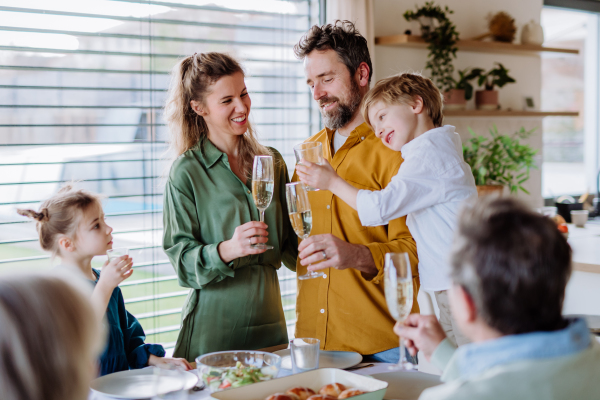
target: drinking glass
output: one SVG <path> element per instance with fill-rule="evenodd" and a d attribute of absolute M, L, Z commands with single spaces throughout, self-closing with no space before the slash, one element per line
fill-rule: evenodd
<path fill-rule="evenodd" d="M 317 369 L 319 365 L 319 352 L 320 340 L 312 338 L 297 338 L 290 340 L 290 353 L 292 361 L 292 371 L 294 374 L 311 370 Z"/>
<path fill-rule="evenodd" d="M 296 182 L 292 183 L 286 184 L 286 197 L 289 215 L 292 226 L 298 237 L 299 237 L 303 240 L 309 236 L 312 228 L 312 220 L 311 209 L 305 185 L 300 182 Z M 301 280 L 316 278 L 323 276 L 324 272 L 309 271 L 304 275 L 297 277 Z"/>
<path fill-rule="evenodd" d="M 260 222 L 264 222 L 264 213 L 270 204 L 272 199 L 274 186 L 274 175 L 273 160 L 272 156 L 267 156 L 261 155 L 259 156 L 255 156 L 254 160 L 252 176 L 252 193 L 254 201 L 260 213 Z M 257 243 L 252 245 L 253 248 L 260 249 L 273 249 L 273 246 L 268 245 L 265 243 Z"/>
<path fill-rule="evenodd" d="M 411 267 L 409 257 L 407 253 L 387 253 L 385 256 L 384 269 L 384 284 L 386 301 L 390 313 L 396 321 L 402 322 L 407 318 L 411 311 L 413 302 L 413 289 Z M 414 365 L 406 360 L 404 343 L 402 337 L 400 337 L 400 357 L 398 365 L 390 367 L 390 369 L 398 370 L 410 370 L 414 369 Z"/>
<path fill-rule="evenodd" d="M 185 389 L 186 381 L 185 372 L 181 367 L 177 367 L 169 364 L 167 364 L 154 367 L 153 373 L 154 383 L 152 400 L 188 400 L 188 390 Z"/>
<path fill-rule="evenodd" d="M 298 144 L 293 147 L 296 158 L 297 164 L 301 164 L 303 160 L 304 160 L 320 165 L 323 163 L 323 157 L 322 144 L 319 142 L 306 142 Z M 317 191 L 320 189 L 306 185 L 306 190 L 311 191 Z"/>
<path fill-rule="evenodd" d="M 110 249 L 106 252 L 109 262 L 110 262 L 115 259 L 128 254 L 129 249 L 127 248 L 112 248 L 114 249 Z"/>

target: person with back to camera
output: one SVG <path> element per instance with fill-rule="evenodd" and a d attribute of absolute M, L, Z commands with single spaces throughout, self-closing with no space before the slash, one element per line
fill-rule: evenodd
<path fill-rule="evenodd" d="M 301 242 L 297 270 L 298 275 L 304 275 L 309 265 L 323 270 L 324 275 L 318 279 L 298 280 L 296 337 L 312 337 L 320 340 L 322 350 L 354 351 L 363 355 L 365 360 L 395 363 L 399 360 L 398 340 L 392 330 L 395 322 L 387 309 L 383 285 L 383 268 L 385 254 L 389 252 L 404 252 L 409 255 L 412 268 L 414 293 L 413 312 L 418 312 L 417 296 L 419 285 L 416 245 L 406 224 L 406 218 L 393 219 L 386 225 L 366 228 L 361 225 L 358 214 L 330 191 L 309 192 L 313 222 L 311 236 Z M 359 33 L 350 21 L 337 21 L 333 24 L 313 26 L 294 47 L 296 57 L 304 61 L 304 72 L 315 102 L 319 105 L 325 128 L 305 142 L 321 142 L 324 156 L 344 178 L 363 189 L 378 190 L 388 185 L 402 163 L 401 155 L 385 147 L 365 122 L 360 112 L 360 103 L 368 90 L 372 75 L 372 66 L 366 39 Z"/>
<path fill-rule="evenodd" d="M 84 287 L 77 287 L 64 278 L 55 274 L 2 274 L 0 279 L 0 397 L 4 400 L 84 400 L 88 398 L 90 382 L 97 374 L 97 359 L 105 343 L 104 331 L 88 298 L 91 292 L 86 292 Z"/>
<path fill-rule="evenodd" d="M 205 353 L 228 350 L 252 350 L 289 343 L 277 271 L 284 264 L 294 271 L 297 254 L 297 239 L 288 217 L 284 186 L 289 180 L 285 162 L 278 152 L 259 143 L 249 121 L 251 104 L 242 67 L 235 59 L 223 53 L 201 53 L 184 58 L 174 67 L 165 113 L 169 126 L 171 146 L 176 156 L 170 171 L 165 190 L 163 247 L 177 274 L 180 285 L 191 289 L 182 313 L 182 327 L 173 353 L 190 361 Z M 273 198 L 265 213 L 265 222 L 259 222 L 258 211 L 252 196 L 252 168 L 255 155 L 272 155 L 274 167 Z M 268 243 L 274 247 L 268 250 L 254 248 L 255 243 Z"/>
<path fill-rule="evenodd" d="M 129 256 L 122 256 L 104 264 L 102 271 L 92 268 L 92 257 L 106 255 L 107 250 L 112 249 L 112 228 L 106 224 L 100 198 L 92 193 L 66 185 L 58 193 L 42 203 L 40 210 L 20 209 L 17 213 L 35 220 L 41 246 L 45 250 L 60 258 L 61 264 L 57 269 L 68 274 L 74 279 L 79 278 L 82 283 L 87 279 L 95 284 L 91 299 L 99 319 L 105 317 L 108 328 L 108 343 L 100 358 L 100 376 L 125 370 L 169 364 L 191 370 L 191 365 L 184 359 L 166 358 L 163 346 L 156 344 L 145 344 L 145 334 L 139 321 L 126 310 L 123 296 L 118 284 L 131 276 L 133 263 Z"/>
<path fill-rule="evenodd" d="M 449 342 L 435 316 L 410 315 L 403 324 L 396 324 L 395 332 L 405 338 L 407 347 L 414 354 L 419 350 L 443 371 L 442 380 L 446 384 L 425 390 L 419 400 L 471 399 L 476 400 L 596 400 L 600 398 L 600 345 L 587 327 L 585 320 L 580 318 L 566 319 L 561 314 L 567 284 L 571 271 L 571 249 L 553 221 L 531 210 L 519 201 L 509 198 L 488 198 L 481 201 L 472 209 L 466 209 L 461 216 L 452 251 L 451 264 L 452 287 L 449 291 L 450 305 L 458 326 L 472 343 L 457 348 Z"/>
<path fill-rule="evenodd" d="M 477 198 L 475 182 L 470 168 L 463 158 L 461 139 L 452 125 L 443 126 L 443 96 L 431 80 L 415 74 L 403 73 L 379 81 L 363 100 L 362 112 L 364 119 L 385 146 L 396 152 L 401 152 L 404 161 L 391 181 L 384 189 L 377 191 L 361 190 L 340 177 L 328 163 L 321 166 L 309 163 L 297 166 L 295 170 L 303 183 L 322 189 L 329 190 L 357 211 L 363 226 L 383 225 L 398 217 L 407 216 L 406 222 L 417 244 L 419 278 L 423 289 L 434 291 L 440 313 L 440 321 L 450 341 L 461 346 L 469 341 L 458 329 L 450 311 L 447 292 L 450 287 L 449 266 L 448 258 L 459 211 L 465 204 L 473 204 Z M 318 264 L 308 269 L 319 269 Z"/>

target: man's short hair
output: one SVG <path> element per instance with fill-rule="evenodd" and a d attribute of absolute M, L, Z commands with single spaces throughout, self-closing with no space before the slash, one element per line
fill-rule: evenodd
<path fill-rule="evenodd" d="M 373 73 L 372 63 L 369 52 L 367 41 L 358 31 L 352 22 L 345 20 L 336 20 L 334 24 L 327 24 L 322 26 L 314 25 L 300 40 L 294 47 L 294 52 L 297 58 L 302 60 L 314 50 L 321 51 L 330 50 L 334 50 L 337 54 L 341 62 L 345 64 L 352 77 L 354 75 L 362 62 L 368 63 L 369 71 L 369 84 Z"/>
<path fill-rule="evenodd" d="M 551 331 L 563 328 L 565 323 L 561 315 L 566 285 L 571 274 L 571 248 L 552 220 L 531 210 L 521 202 L 511 198 L 492 198 L 481 199 L 474 208 L 464 210 L 461 216 L 451 258 L 453 282 L 466 290 L 474 301 L 478 314 L 490 326 L 505 335 L 517 334 L 538 331 Z"/>
<path fill-rule="evenodd" d="M 414 100 L 418 96 L 422 98 L 424 109 L 436 128 L 442 126 L 443 122 L 443 95 L 430 79 L 421 76 L 417 74 L 403 73 L 379 80 L 375 85 L 366 95 L 363 100 L 362 111 L 363 117 L 368 124 L 372 126 L 368 116 L 369 108 L 378 101 L 382 101 L 388 105 L 393 105 L 397 104 L 410 105 L 414 104 Z"/>

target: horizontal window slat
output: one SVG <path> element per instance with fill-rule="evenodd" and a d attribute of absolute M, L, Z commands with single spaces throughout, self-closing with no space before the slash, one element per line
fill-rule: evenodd
<path fill-rule="evenodd" d="M 0 65 L 0 70 L 11 70 L 34 71 L 57 72 L 67 72 L 86 73 L 129 74 L 138 74 L 167 75 L 171 72 L 168 71 L 142 70 L 131 70 L 109 69 L 97 69 L 75 68 L 44 67 L 36 66 L 7 65 Z"/>
<path fill-rule="evenodd" d="M 105 217 L 126 216 L 140 215 L 149 214 L 157 214 L 162 213 L 162 210 L 144 210 L 140 211 L 123 212 L 117 213 L 109 213 L 105 214 Z M 35 223 L 35 221 L 30 219 L 25 220 L 0 222 L 0 225 L 21 224 L 24 223 Z M 35 203 L 37 202 L 32 202 Z"/>
<path fill-rule="evenodd" d="M 181 313 L 182 309 L 180 308 L 176 308 L 174 309 L 170 309 L 158 311 L 143 313 L 139 313 L 135 315 L 138 320 L 164 316 L 171 315 L 173 315 Z M 123 286 L 122 284 L 119 286 Z"/>
<path fill-rule="evenodd" d="M 154 57 L 161 58 L 171 58 L 176 59 L 181 57 L 183 55 L 163 53 L 143 53 L 123 52 L 109 51 L 87 50 L 72 50 L 45 48 L 29 47 L 15 46 L 0 46 L 0 50 L 23 52 L 43 53 L 64 54 L 82 54 L 104 56 L 126 56 L 144 58 L 150 58 Z M 254 59 L 250 59 L 247 58 L 239 60 L 243 62 L 279 63 L 288 64 L 301 64 L 300 60 Z"/>
<path fill-rule="evenodd" d="M 159 145 L 164 145 L 168 142 L 160 141 L 151 141 L 135 140 L 137 141 L 119 142 L 80 142 L 62 143 L 58 142 L 44 143 L 20 143 L 12 144 L 14 143 L 3 144 L 4 147 L 11 146 L 15 147 L 30 146 L 32 147 L 51 146 L 84 145 L 96 146 L 99 145 L 145 145 L 149 147 L 159 147 Z"/>
<path fill-rule="evenodd" d="M 111 38 L 128 39 L 150 41 L 167 41 L 212 44 L 230 45 L 237 46 L 257 46 L 280 47 L 292 47 L 295 43 L 291 42 L 287 43 L 238 41 L 193 38 L 143 35 L 125 34 L 98 32 L 93 32 L 73 31 L 54 29 L 24 28 L 4 26 L 0 26 L 0 31 L 13 32 L 41 33 L 46 34 L 64 34 L 78 36 L 105 38 Z M 197 23 L 204 27 L 235 29 L 235 26 L 209 23 Z M 249 29 L 258 30 L 272 29 L 270 28 L 258 28 L 254 27 Z"/>
<path fill-rule="evenodd" d="M 164 75 L 168 75 L 170 71 L 148 70 L 128 70 L 106 69 L 96 69 L 74 68 L 43 67 L 35 66 L 4 65 L 3 65 L 0 65 L 0 70 L 15 70 L 32 71 L 55 72 L 91 73 L 112 74 L 141 74 Z M 305 79 L 305 77 L 300 75 L 272 75 L 250 74 L 246 77 L 253 78 L 291 79 Z"/>
<path fill-rule="evenodd" d="M 148 124 L 141 123 L 137 124 L 0 124 L 0 128 L 6 128 L 27 127 L 31 128 L 50 127 L 130 127 L 147 126 L 145 127 L 154 126 L 168 126 L 165 124 Z M 294 126 L 309 125 L 309 122 L 275 122 L 271 123 L 254 123 L 253 126 L 278 126 L 285 125 L 289 126 L 293 125 Z M 37 145 L 41 145 L 45 143 L 40 143 Z"/>
<path fill-rule="evenodd" d="M 0 108 L 25 108 L 48 109 L 152 109 L 159 110 L 164 108 L 161 106 L 146 106 L 142 105 L 138 106 L 121 106 L 117 105 L 113 106 L 107 106 L 65 105 L 6 105 L 0 104 Z M 253 107 L 252 110 L 310 110 L 310 107 Z"/>
<path fill-rule="evenodd" d="M 164 194 L 160 193 L 152 193 L 150 194 L 139 194 L 129 195 L 107 196 L 103 197 L 105 198 L 112 199 L 129 198 L 148 197 L 152 197 L 161 196 Z M 28 201 L 10 202 L 0 203 L 0 206 L 16 205 L 31 204 L 35 204 L 40 203 L 44 200 L 38 200 L 34 201 Z"/>
<path fill-rule="evenodd" d="M 92 160 L 70 161 L 48 162 L 36 162 L 14 163 L 0 163 L 0 167 L 9 166 L 23 166 L 46 165 L 57 165 L 80 164 L 96 164 L 115 163 L 138 162 L 149 162 L 166 161 L 163 159 L 153 158 L 151 159 L 128 159 L 106 160 Z"/>
<path fill-rule="evenodd" d="M 149 329 L 145 330 L 145 334 L 148 335 L 171 332 L 176 331 L 180 329 L 180 325 L 170 325 L 172 326 L 168 326 L 157 328 Z"/>
<path fill-rule="evenodd" d="M 127 299 L 125 299 L 125 304 L 129 304 L 142 302 L 169 298 L 187 296 L 190 290 L 184 290 L 186 291 L 181 291 L 168 293 L 164 294 L 158 294 L 138 297 Z"/>
<path fill-rule="evenodd" d="M 111 178 L 104 178 L 86 179 L 78 180 L 78 182 L 91 182 L 114 181 L 135 180 L 156 179 L 161 177 L 159 176 L 148 176 L 146 177 L 129 177 L 119 178 L 115 177 Z M 46 184 L 65 183 L 73 181 L 70 179 L 68 180 L 42 181 L 24 182 L 16 182 L 0 183 L 0 186 L 14 186 L 27 185 Z"/>
<path fill-rule="evenodd" d="M 155 5 L 179 8 L 201 10 L 233 13 L 240 14 L 247 13 L 245 14 L 266 15 L 280 17 L 296 17 L 305 18 L 310 16 L 306 14 L 292 13 L 279 13 L 260 11 L 229 8 L 215 6 L 193 5 L 192 4 L 158 1 L 128 0 L 111 0 L 116 1 L 129 3 Z M 302 0 L 299 2 L 304 2 L 307 0 Z"/>
<path fill-rule="evenodd" d="M 36 90 L 46 90 L 77 91 L 81 90 L 86 91 L 115 91 L 138 92 L 167 92 L 167 89 L 138 88 L 114 87 L 85 87 L 63 86 L 38 86 L 16 85 L 0 85 L 0 89 L 13 89 Z"/>
<path fill-rule="evenodd" d="M 135 286 L 145 284 L 163 282 L 177 280 L 177 275 L 169 275 L 171 276 L 166 276 L 144 279 L 131 281 L 127 280 L 118 285 L 124 287 Z"/>
<path fill-rule="evenodd" d="M 199 22 L 193 21 L 168 19 L 149 17 L 135 17 L 100 14 L 79 13 L 75 12 L 51 10 L 45 9 L 35 9 L 0 6 L 0 11 L 25 13 L 30 14 L 55 15 L 64 16 L 104 19 L 142 23 L 163 24 L 174 25 L 197 26 L 227 29 L 256 30 L 262 30 L 282 32 L 295 32 L 302 33 L 306 30 L 288 28 L 263 26 L 243 25 L 241 24 L 237 25 Z"/>

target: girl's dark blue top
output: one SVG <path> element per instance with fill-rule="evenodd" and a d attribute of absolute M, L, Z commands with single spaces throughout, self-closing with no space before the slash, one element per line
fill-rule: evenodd
<path fill-rule="evenodd" d="M 165 353 L 163 346 L 156 344 L 145 344 L 145 334 L 141 325 L 137 319 L 125 309 L 125 305 L 122 293 L 118 286 L 113 291 L 107 307 L 105 323 L 107 324 L 108 338 L 106 347 L 100 358 L 100 376 L 125 370 L 142 368 L 148 365 L 148 359 L 150 354 L 160 357 L 164 357 Z M 97 284 L 101 272 L 93 268 L 94 273 L 97 277 L 94 284 Z"/>

